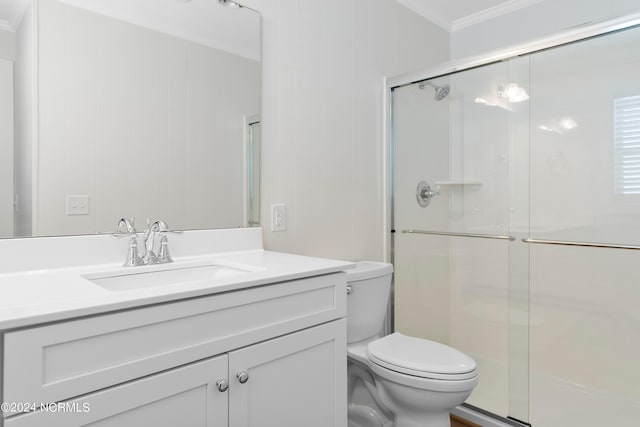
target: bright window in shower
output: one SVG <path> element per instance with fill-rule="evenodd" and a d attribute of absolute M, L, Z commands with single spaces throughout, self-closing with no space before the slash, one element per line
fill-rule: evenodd
<path fill-rule="evenodd" d="M 615 194 L 632 195 L 640 194 L 640 96 L 632 96 L 630 97 L 619 98 L 614 100 L 614 132 L 615 154 Z"/>

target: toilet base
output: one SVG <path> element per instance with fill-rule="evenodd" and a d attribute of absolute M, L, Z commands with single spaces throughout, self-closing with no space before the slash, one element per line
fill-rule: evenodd
<path fill-rule="evenodd" d="M 348 427 L 394 427 L 393 423 L 384 419 L 375 409 L 365 405 L 358 405 L 350 404 L 348 408 Z"/>
<path fill-rule="evenodd" d="M 416 388 L 377 376 L 376 381 L 376 386 L 381 401 L 389 410 L 395 414 L 395 427 L 451 427 L 450 411 L 463 402 L 471 393 L 474 384 L 469 387 L 464 387 L 460 390 L 455 392 L 446 392 L 430 390 L 423 388 Z M 427 385 L 429 380 L 425 379 Z"/>

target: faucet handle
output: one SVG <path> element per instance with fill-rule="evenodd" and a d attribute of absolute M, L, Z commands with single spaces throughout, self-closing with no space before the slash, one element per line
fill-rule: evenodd
<path fill-rule="evenodd" d="M 139 255 L 136 230 L 134 224 L 134 218 L 121 218 L 117 224 L 117 232 L 112 233 L 112 237 L 117 238 L 130 237 L 130 240 L 124 265 L 126 267 L 142 265 L 143 262 Z"/>
<path fill-rule="evenodd" d="M 112 237 L 116 238 L 120 238 L 129 236 L 133 236 L 137 233 L 134 224 L 136 219 L 132 218 L 121 218 L 117 224 L 117 228 L 116 232 L 112 233 Z"/>
<path fill-rule="evenodd" d="M 166 236 L 166 235 L 163 234 L 160 240 L 160 250 L 158 254 L 158 259 L 160 263 L 168 263 L 173 261 L 173 260 L 169 252 L 168 244 L 168 240 Z"/>
<path fill-rule="evenodd" d="M 129 267 L 143 265 L 144 263 L 143 259 L 139 256 L 138 247 L 137 238 L 134 232 L 131 236 L 131 239 L 129 245 L 125 262 L 122 266 Z"/>
<path fill-rule="evenodd" d="M 184 231 L 177 230 L 173 230 L 169 229 L 168 225 L 164 221 L 160 220 L 161 221 L 157 221 L 159 235 L 161 236 L 160 243 L 160 250 L 158 256 L 159 262 L 164 263 L 173 262 L 172 258 L 169 252 L 168 243 L 167 233 L 178 234 L 182 234 Z"/>

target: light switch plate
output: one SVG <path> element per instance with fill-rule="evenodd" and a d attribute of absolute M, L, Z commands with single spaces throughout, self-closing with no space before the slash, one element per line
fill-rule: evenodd
<path fill-rule="evenodd" d="M 89 215 L 89 195 L 66 195 L 66 215 Z"/>
<path fill-rule="evenodd" d="M 286 231 L 286 204 L 271 204 L 271 231 L 273 232 Z"/>

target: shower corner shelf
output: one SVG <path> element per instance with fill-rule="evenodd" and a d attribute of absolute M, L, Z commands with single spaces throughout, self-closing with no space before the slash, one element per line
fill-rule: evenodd
<path fill-rule="evenodd" d="M 444 187 L 451 186 L 449 187 L 460 186 L 473 186 L 478 187 L 482 186 L 482 182 L 478 181 L 455 180 L 444 180 L 440 181 L 436 181 L 435 184 L 438 187 Z"/>

